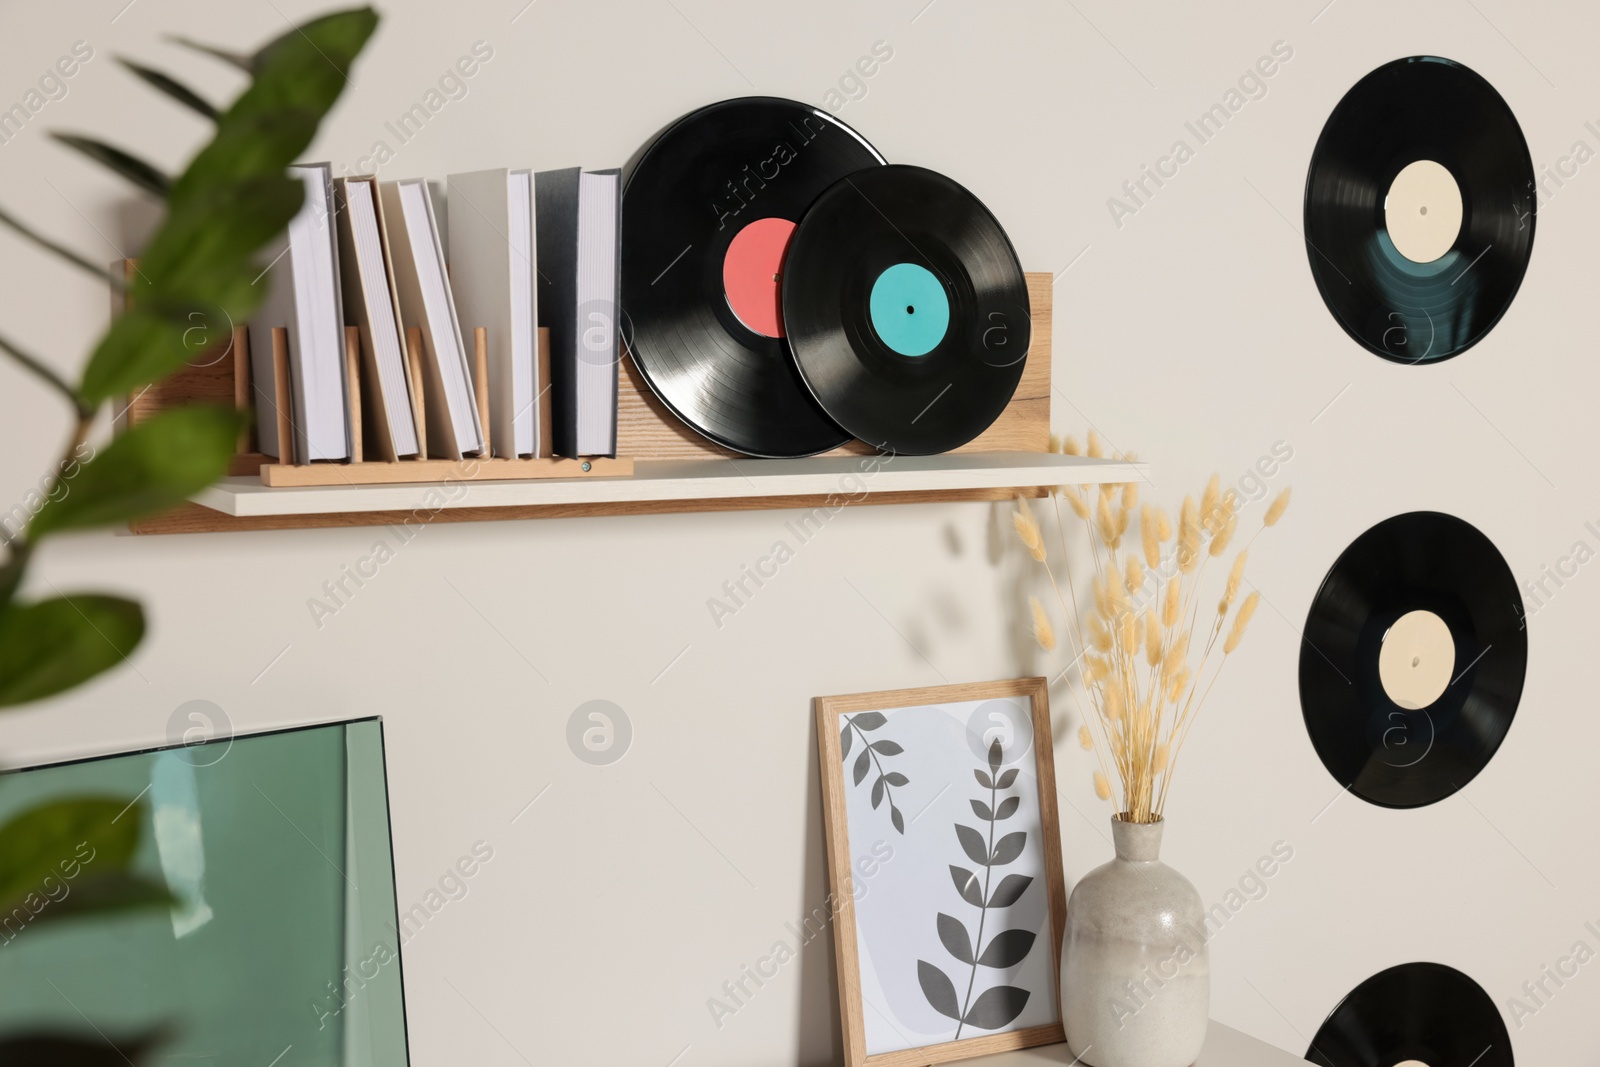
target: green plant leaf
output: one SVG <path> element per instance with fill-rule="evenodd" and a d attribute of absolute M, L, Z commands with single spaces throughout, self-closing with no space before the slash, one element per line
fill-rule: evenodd
<path fill-rule="evenodd" d="M 0 613 L 0 707 L 24 704 L 74 687 L 123 661 L 136 649 L 146 630 L 141 607 L 134 601 L 99 594 L 77 594 L 28 604 L 12 604 Z"/>
<path fill-rule="evenodd" d="M 147 290 L 136 284 L 133 299 L 224 305 L 241 299 L 241 289 L 262 274 L 264 265 L 255 263 L 256 252 L 284 230 L 304 202 L 304 185 L 283 175 L 281 166 L 276 174 L 262 175 L 203 189 L 181 204 L 172 202 L 167 220 L 140 260 L 140 270 L 149 281 Z"/>
<path fill-rule="evenodd" d="M 183 83 L 161 71 L 120 56 L 115 61 L 154 88 L 213 122 L 218 116 L 219 110 L 203 97 Z"/>
<path fill-rule="evenodd" d="M 30 538 L 36 541 L 47 534 L 121 522 L 178 505 L 225 474 L 244 421 L 240 413 L 220 406 L 195 404 L 165 411 L 117 437 L 66 484 L 67 492 L 46 502 L 29 527 Z"/>
<path fill-rule="evenodd" d="M 69 899 L 81 880 L 125 871 L 139 844 L 143 816 L 142 805 L 114 797 L 76 796 L 53 800 L 24 811 L 0 827 L 0 855 L 6 858 L 0 870 L 0 916 L 6 916 L 19 906 L 29 913 L 29 922 Z"/>
<path fill-rule="evenodd" d="M 92 160 L 105 166 L 126 179 L 136 186 L 158 197 L 165 197 L 172 184 L 171 179 L 159 169 L 119 148 L 90 137 L 51 131 L 51 138 L 80 152 Z"/>
<path fill-rule="evenodd" d="M 34 922 L 52 922 L 92 915 L 111 914 L 141 909 L 170 906 L 176 901 L 165 885 L 124 870 L 94 875 L 85 873 L 80 881 L 71 885 L 66 895 L 60 901 L 45 908 L 36 916 Z"/>
<path fill-rule="evenodd" d="M 228 133 L 237 124 L 267 117 L 284 128 L 273 141 L 278 162 L 267 170 L 281 171 L 304 151 L 320 122 L 349 84 L 348 72 L 377 24 L 377 16 L 369 7 L 326 15 L 299 26 L 264 46 L 249 62 L 254 81 L 220 118 L 218 139 L 201 151 L 174 187 L 172 201 L 179 203 L 210 181 L 224 175 L 242 176 L 262 173 L 261 164 L 234 158 L 237 143 Z M 300 113 L 298 121 L 286 117 Z M 292 127 L 296 136 L 286 136 Z"/>
<path fill-rule="evenodd" d="M 200 42 L 182 35 L 167 35 L 165 40 L 216 58 L 248 73 L 251 71 L 252 57 L 245 54 Z"/>
<path fill-rule="evenodd" d="M 57 1032 L 35 1032 L 9 1035 L 0 1039 L 0 1062 L 12 1067 L 134 1067 L 148 1061 L 147 1054 L 165 1039 L 158 1032 L 113 1040 L 99 1034 L 78 1036 Z"/>

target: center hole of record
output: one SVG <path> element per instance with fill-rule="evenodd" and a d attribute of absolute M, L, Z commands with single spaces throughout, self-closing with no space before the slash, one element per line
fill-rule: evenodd
<path fill-rule="evenodd" d="M 1433 160 L 1417 160 L 1407 165 L 1397 174 L 1386 195 L 1384 205 L 1386 231 L 1398 252 L 1414 263 L 1431 263 L 1449 252 L 1459 236 L 1463 215 L 1463 203 L 1460 189 L 1450 170 Z"/>
<path fill-rule="evenodd" d="M 781 265 L 796 224 L 786 219 L 771 217 L 753 220 L 735 235 L 725 254 L 723 269 L 724 292 L 730 309 L 743 326 L 761 336 L 776 338 L 783 336 L 781 309 Z"/>
<path fill-rule="evenodd" d="M 948 331 L 950 312 L 949 299 L 941 282 L 931 271 L 915 263 L 897 263 L 884 270 L 873 284 L 869 299 L 869 316 L 874 331 L 886 346 L 900 355 L 914 357 L 926 355 L 939 345 Z"/>
<path fill-rule="evenodd" d="M 1416 610 L 1405 614 L 1395 621 L 1384 635 L 1378 663 L 1380 681 L 1388 697 L 1402 709 L 1417 710 L 1433 704 L 1445 691 L 1452 681 L 1456 658 L 1454 637 L 1445 621 L 1432 611 Z"/>

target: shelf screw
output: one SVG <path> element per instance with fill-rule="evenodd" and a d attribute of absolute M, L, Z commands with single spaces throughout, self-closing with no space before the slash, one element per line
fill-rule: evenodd
<path fill-rule="evenodd" d="M 592 464 L 588 460 L 581 463 L 581 470 L 586 473 L 592 471 Z"/>

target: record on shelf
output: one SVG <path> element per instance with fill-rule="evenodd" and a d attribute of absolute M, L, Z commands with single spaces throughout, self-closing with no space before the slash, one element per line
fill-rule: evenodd
<path fill-rule="evenodd" d="M 629 176 L 624 195 L 622 298 L 630 352 L 639 371 L 662 402 L 693 428 L 723 446 L 752 455 L 775 457 L 813 455 L 844 444 L 849 437 L 825 415 L 802 383 L 783 338 L 778 298 L 783 256 L 794 226 L 817 196 L 843 176 L 885 162 L 857 132 L 816 108 L 789 100 L 753 97 L 720 102 L 693 112 L 668 127 L 645 150 Z"/>
<path fill-rule="evenodd" d="M 1021 378 L 1030 339 L 1030 308 L 1024 275 L 1004 230 L 979 199 L 951 179 L 921 168 L 893 164 L 845 177 L 820 197 L 802 220 L 791 241 L 783 279 L 782 308 L 790 348 L 806 384 L 822 408 L 847 432 L 886 452 L 917 455 L 944 452 L 968 442 L 986 429 L 1009 403 Z"/>
<path fill-rule="evenodd" d="M 1533 244 L 1536 203 L 1533 165 L 1522 131 L 1508 104 L 1484 78 L 1457 62 L 1433 56 L 1415 56 L 1386 63 L 1360 80 L 1331 112 L 1313 153 L 1305 191 L 1304 232 L 1312 272 L 1323 299 L 1339 324 L 1360 344 L 1384 358 L 1401 363 L 1432 363 L 1457 355 L 1482 339 L 1507 310 L 1524 277 Z"/>
<path fill-rule="evenodd" d="M 1323 1067 L 1490 1067 L 1514 1067 L 1511 1040 L 1496 1005 L 1484 989 L 1464 973 L 1438 963 L 1418 962 L 1393 967 L 1364 980 L 1333 1009 L 1314 1037 L 1304 1059 Z"/>
<path fill-rule="evenodd" d="M 1511 727 L 1523 687 L 1528 651 L 1521 599 L 1511 571 L 1491 541 L 1468 522 L 1439 512 L 1413 512 L 1390 518 L 1361 534 L 1338 558 L 1315 595 L 1304 630 L 1299 660 L 1299 689 L 1305 724 L 1316 752 L 1332 776 L 1359 797 L 1381 807 L 1408 808 L 1435 803 L 1459 790 L 1487 765 Z"/>

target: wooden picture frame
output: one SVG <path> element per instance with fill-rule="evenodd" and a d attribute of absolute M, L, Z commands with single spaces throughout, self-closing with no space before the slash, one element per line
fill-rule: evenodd
<path fill-rule="evenodd" d="M 1066 911 L 1047 680 L 1037 677 L 815 698 L 829 884 L 833 906 L 845 1064 L 849 1067 L 913 1067 L 1064 1041 L 1059 998 L 1059 958 Z M 864 922 L 894 929 L 879 944 L 897 947 L 888 954 L 890 991 L 873 958 L 870 979 L 863 974 L 863 925 L 857 906 L 899 887 L 895 905 L 872 903 Z M 868 1003 L 868 988 L 922 1020 L 948 1020 L 954 1036 L 919 1046 L 895 1018 L 892 1004 Z M 982 1033 L 977 985 L 982 977 L 994 1002 L 1024 1000 L 1009 1024 Z M 1008 859 L 994 836 L 1004 818 L 1008 837 L 1024 826 L 1037 828 L 1038 846 L 1025 840 Z M 1014 916 L 1042 924 L 1040 930 L 1006 929 L 1001 948 L 982 920 Z M 1014 870 L 1038 870 L 1044 877 L 1011 874 L 990 885 L 998 869 L 1015 862 Z M 918 940 L 914 961 L 899 954 L 909 928 Z M 893 734 L 921 737 L 922 760 Z M 913 783 L 899 767 L 924 769 L 928 782 Z M 906 1042 L 903 1048 L 882 1048 L 890 1031 Z M 1031 990 L 1005 983 L 1027 974 L 1035 984 Z M 976 943 L 968 940 L 973 906 L 979 921 Z M 956 968 L 955 1001 L 948 1001 L 949 969 Z M 896 869 L 897 848 L 910 850 L 910 859 Z M 1023 939 L 1029 942 L 1015 962 L 1003 967 Z M 1000 1019 L 1009 1008 L 981 1013 L 981 1019 Z M 851 846 L 852 809 L 861 840 Z M 901 924 L 926 922 L 928 942 L 921 941 L 921 928 Z M 953 814 L 965 819 L 953 833 L 947 828 Z M 964 773 L 951 771 L 963 757 L 972 768 Z M 866 833 L 884 836 L 864 850 Z M 1035 996 L 1049 998 L 1045 1006 L 1028 1007 Z M 1016 751 L 1026 723 L 1028 747 Z M 1032 767 L 1032 781 L 1013 772 Z M 907 909 L 911 892 L 923 897 Z M 981 1032 L 963 1037 L 969 1025 Z"/>

